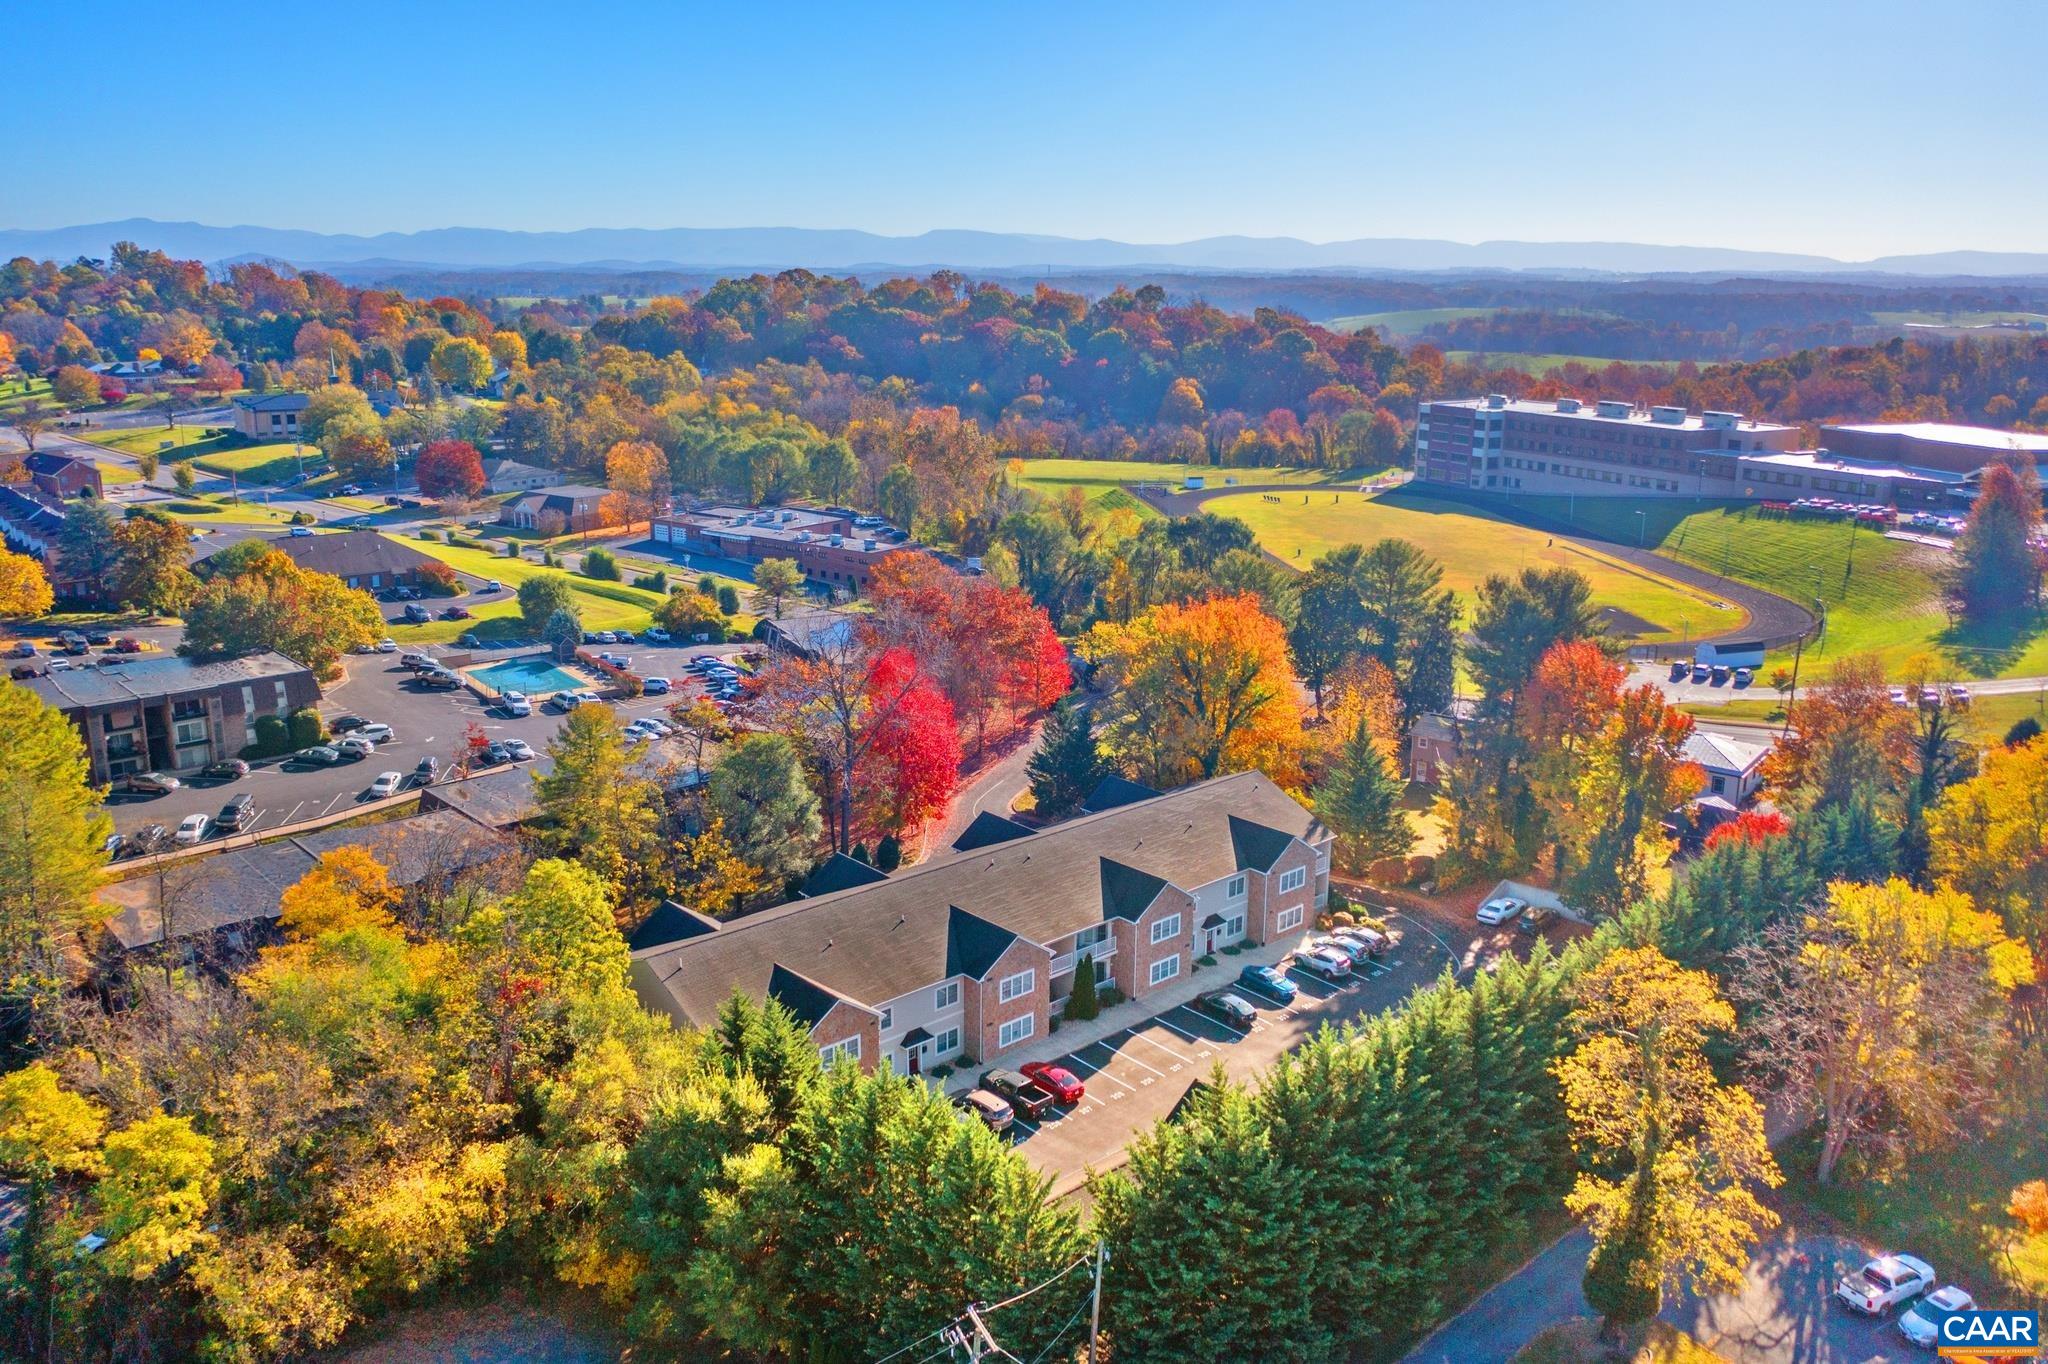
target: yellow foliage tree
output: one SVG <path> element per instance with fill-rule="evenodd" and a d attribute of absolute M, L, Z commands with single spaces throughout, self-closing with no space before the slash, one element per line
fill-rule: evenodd
<path fill-rule="evenodd" d="M 309 941 L 329 933 L 360 926 L 389 928 L 397 896 L 390 884 L 388 870 L 365 849 L 354 845 L 339 847 L 321 855 L 315 866 L 282 893 L 279 923 L 292 938 Z"/>
<path fill-rule="evenodd" d="M 2048 737 L 2038 737 L 2016 749 L 1992 749 L 1977 776 L 1948 789 L 1929 817 L 1932 868 L 1937 877 L 2002 916 L 2009 932 L 2026 943 L 2043 969 L 2048 969 Z"/>
<path fill-rule="evenodd" d="M 107 1171 L 93 1192 L 101 1214 L 100 1230 L 108 1239 L 101 1261 L 110 1273 L 139 1280 L 151 1277 L 170 1262 L 209 1241 L 205 1225 L 214 1192 L 213 1141 L 194 1130 L 191 1118 L 157 1115 L 143 1119 L 108 1136 L 102 1149 Z"/>
<path fill-rule="evenodd" d="M 1300 783 L 1303 725 L 1283 626 L 1262 610 L 1257 597 L 1243 595 L 1152 607 L 1126 624 L 1098 623 L 1082 641 L 1081 653 L 1101 668 L 1108 684 L 1103 735 L 1110 752 L 1154 784 L 1169 786 L 1255 768 L 1287 787 Z"/>
<path fill-rule="evenodd" d="M 32 557 L 0 549 L 0 617 L 33 617 L 49 612 L 54 600 L 52 588 L 40 562 Z"/>

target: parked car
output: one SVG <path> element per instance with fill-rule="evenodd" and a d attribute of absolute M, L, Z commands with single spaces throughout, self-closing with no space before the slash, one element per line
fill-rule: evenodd
<path fill-rule="evenodd" d="M 616 638 L 615 642 L 624 643 L 636 643 L 636 636 L 634 632 L 628 629 L 614 631 Z"/>
<path fill-rule="evenodd" d="M 484 583 L 480 591 L 486 593 L 496 593 L 504 590 L 502 583 L 498 580 L 492 579 Z"/>
<path fill-rule="evenodd" d="M 1331 934 L 1313 939 L 1311 946 L 1322 951 L 1335 953 L 1343 958 L 1353 972 L 1363 971 L 1371 960 L 1371 954 L 1362 942 L 1355 939 L 1340 938 Z"/>
<path fill-rule="evenodd" d="M 1674 662 L 1671 667 L 1669 680 L 1676 682 L 1685 681 L 1690 672 L 1690 665 L 1682 660 Z"/>
<path fill-rule="evenodd" d="M 508 691 L 501 694 L 499 700 L 500 707 L 506 715 L 516 718 L 530 716 L 532 712 L 532 702 L 524 694 L 516 691 Z"/>
<path fill-rule="evenodd" d="M 327 727 L 331 733 L 340 734 L 352 732 L 369 723 L 365 718 L 350 713 L 335 717 L 327 722 Z"/>
<path fill-rule="evenodd" d="M 21 640 L 9 650 L 8 657 L 13 658 L 32 658 L 37 656 L 38 652 L 37 646 L 33 641 Z"/>
<path fill-rule="evenodd" d="M 221 759 L 208 765 L 201 774 L 210 778 L 234 780 L 246 775 L 251 767 L 246 761 L 237 758 Z"/>
<path fill-rule="evenodd" d="M 1351 963 L 1348 955 L 1331 949 L 1315 947 L 1293 953 L 1289 962 L 1294 969 L 1303 970 L 1328 982 L 1341 983 L 1351 975 Z"/>
<path fill-rule="evenodd" d="M 671 635 L 666 630 L 659 627 L 651 627 L 643 633 L 645 640 L 650 643 L 665 644 L 671 642 Z"/>
<path fill-rule="evenodd" d="M 144 826 L 127 836 L 122 848 L 123 855 L 130 856 L 146 855 L 158 850 L 169 841 L 169 834 L 164 825 L 152 823 Z"/>
<path fill-rule="evenodd" d="M 1504 896 L 1491 899 L 1480 906 L 1476 914 L 1477 921 L 1484 925 L 1498 925 L 1508 922 L 1528 908 L 1527 902 L 1514 897 Z"/>
<path fill-rule="evenodd" d="M 981 1087 L 1010 1103 L 1013 1111 L 1035 1121 L 1055 1104 L 1053 1093 L 1016 1071 L 1004 1069 L 992 1069 L 981 1073 Z"/>
<path fill-rule="evenodd" d="M 60 656 L 50 658 L 48 670 L 52 673 L 73 671 L 74 666 L 68 658 Z"/>
<path fill-rule="evenodd" d="M 1947 1285 L 1935 1289 L 1912 1303 L 1898 1317 L 1898 1330 L 1913 1344 L 1924 1349 L 1935 1349 L 1940 1343 L 1940 1327 L 1943 1319 L 1959 1312 L 1975 1310 L 1976 1304 L 1971 1294 L 1957 1285 Z"/>
<path fill-rule="evenodd" d="M 487 765 L 495 766 L 508 764 L 513 760 L 508 747 L 502 743 L 492 742 L 481 751 L 482 762 Z"/>
<path fill-rule="evenodd" d="M 1249 1032 L 1256 1021 L 1256 1011 L 1248 1002 L 1227 990 L 1215 990 L 1198 995 L 1195 1001 L 1196 1009 L 1225 1024 L 1240 1031 Z"/>
<path fill-rule="evenodd" d="M 398 662 L 404 667 L 414 672 L 431 669 L 438 669 L 441 665 L 430 655 L 417 652 L 405 652 L 400 654 Z"/>
<path fill-rule="evenodd" d="M 341 760 L 341 753 L 337 748 L 327 745 L 315 745 L 301 750 L 295 756 L 295 760 L 301 763 L 319 765 L 333 765 Z"/>
<path fill-rule="evenodd" d="M 623 736 L 630 741 L 655 741 L 662 737 L 660 733 L 640 720 L 635 720 L 624 726 L 622 730 Z"/>
<path fill-rule="evenodd" d="M 197 844 L 206 838 L 211 826 L 211 818 L 205 814 L 195 812 L 184 817 L 180 822 L 174 836 L 174 841 L 181 845 Z"/>
<path fill-rule="evenodd" d="M 182 783 L 175 777 L 162 772 L 147 771 L 129 774 L 124 781 L 124 789 L 134 793 L 159 795 L 178 790 Z"/>
<path fill-rule="evenodd" d="M 514 739 L 504 740 L 504 746 L 512 761 L 517 762 L 530 761 L 535 757 L 535 753 L 531 746 L 522 740 Z"/>
<path fill-rule="evenodd" d="M 1947 688 L 1947 697 L 1949 704 L 1953 707 L 1966 707 L 1971 703 L 1972 695 L 1969 686 L 1959 683 L 1951 683 Z"/>
<path fill-rule="evenodd" d="M 1893 1254 L 1881 1256 L 1868 1262 L 1861 1270 L 1844 1277 L 1835 1289 L 1835 1298 L 1853 1311 L 1873 1316 L 1882 1315 L 1890 1309 L 1923 1293 L 1934 1285 L 1935 1272 L 1927 1262 L 1911 1255 Z"/>
<path fill-rule="evenodd" d="M 1245 966 L 1239 973 L 1238 982 L 1241 987 L 1283 1003 L 1290 1003 L 1299 995 L 1299 987 L 1283 973 L 1274 967 L 1254 964 Z"/>
<path fill-rule="evenodd" d="M 964 1116 L 980 1121 L 996 1134 L 1008 1133 L 1014 1123 L 1014 1113 L 1009 1104 L 996 1095 L 981 1089 L 975 1089 L 954 1098 L 953 1102 Z"/>
<path fill-rule="evenodd" d="M 1733 683 L 1736 688 L 1746 688 L 1752 684 L 1754 676 L 1753 668 L 1745 667 L 1738 667 L 1733 670 Z"/>
<path fill-rule="evenodd" d="M 357 727 L 354 733 L 356 737 L 378 744 L 389 742 L 394 738 L 394 731 L 390 725 L 382 722 L 368 722 Z"/>
<path fill-rule="evenodd" d="M 366 758 L 374 754 L 377 745 L 358 733 L 341 738 L 333 747 L 345 757 L 356 759 Z"/>
<path fill-rule="evenodd" d="M 386 654 L 396 652 L 398 645 L 392 637 L 383 637 L 374 645 L 376 652 Z"/>
<path fill-rule="evenodd" d="M 1541 930 L 1559 917 L 1557 910 L 1549 906 L 1531 905 L 1521 917 L 1519 927 L 1521 932 L 1533 935 L 1541 932 Z"/>
<path fill-rule="evenodd" d="M 132 637 L 122 637 L 117 639 L 113 647 L 116 652 L 125 654 L 141 652 L 143 647 L 141 642 Z"/>
<path fill-rule="evenodd" d="M 1694 663 L 1691 674 L 1691 680 L 1695 683 L 1703 683 L 1709 681 L 1712 671 L 1709 665 L 1705 663 Z"/>
<path fill-rule="evenodd" d="M 396 771 L 386 771 L 379 774 L 368 787 L 371 798 L 385 798 L 397 794 L 405 782 L 402 774 Z"/>
<path fill-rule="evenodd" d="M 431 613 L 423 606 L 415 602 L 406 605 L 402 613 L 402 619 L 408 623 L 428 623 L 432 618 Z"/>
<path fill-rule="evenodd" d="M 313 530 L 309 527 L 301 525 L 292 527 L 289 532 L 290 538 L 297 538 L 310 537 L 314 534 Z"/>
<path fill-rule="evenodd" d="M 1361 925 L 1336 929 L 1333 936 L 1355 942 L 1364 948 L 1370 957 L 1377 958 L 1383 956 L 1392 946 L 1390 939 L 1378 930 Z"/>
<path fill-rule="evenodd" d="M 470 619 L 472 614 L 467 608 L 459 605 L 454 605 L 445 609 L 442 613 L 443 620 L 459 620 Z"/>
<path fill-rule="evenodd" d="M 1909 702 L 1906 688 L 1894 686 L 1889 689 L 1889 698 L 1892 705 L 1899 706 L 1907 706 Z"/>
<path fill-rule="evenodd" d="M 457 674 L 443 670 L 423 673 L 418 680 L 423 688 L 431 690 L 450 690 L 459 689 L 462 685 L 462 680 Z"/>
<path fill-rule="evenodd" d="M 437 758 L 430 755 L 420 759 L 414 770 L 414 777 L 423 785 L 432 783 L 438 777 L 440 770 L 440 765 Z"/>
<path fill-rule="evenodd" d="M 643 693 L 649 695 L 664 695 L 669 694 L 671 687 L 670 679 L 663 677 L 648 677 L 643 680 Z"/>
<path fill-rule="evenodd" d="M 89 645 L 101 647 L 107 646 L 112 642 L 110 634 L 106 631 L 98 629 L 84 631 L 84 638 Z"/>
<path fill-rule="evenodd" d="M 603 644 L 613 644 L 619 642 L 617 632 L 610 630 L 600 630 L 595 633 L 595 642 Z"/>
<path fill-rule="evenodd" d="M 234 796 L 224 806 L 214 821 L 221 830 L 230 832 L 239 831 L 249 823 L 254 811 L 253 796 L 244 791 Z"/>
<path fill-rule="evenodd" d="M 352 483 L 342 485 L 339 491 L 343 496 L 357 496 L 362 494 L 363 489 L 358 485 Z"/>
<path fill-rule="evenodd" d="M 1086 1093 L 1082 1081 L 1065 1068 L 1043 1061 L 1023 1063 L 1019 1068 L 1020 1072 L 1052 1095 L 1061 1106 L 1072 1106 L 1079 1103 Z"/>

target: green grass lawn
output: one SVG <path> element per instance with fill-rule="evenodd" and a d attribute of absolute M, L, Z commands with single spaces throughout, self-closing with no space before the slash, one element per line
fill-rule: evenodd
<path fill-rule="evenodd" d="M 1376 329 L 1384 335 L 1414 335 L 1433 324 L 1490 315 L 1499 309 L 1485 307 L 1441 307 L 1388 311 L 1346 316 L 1327 320 L 1322 325 L 1334 331 L 1357 332 L 1369 327 Z"/>
<path fill-rule="evenodd" d="M 1669 556 L 1810 605 L 1816 597 L 1826 605 L 1826 636 L 1807 647 L 1806 664 L 1858 653 L 1875 653 L 1896 670 L 1919 654 L 1932 661 L 1936 671 L 1970 677 L 2048 673 L 2048 631 L 2020 635 L 1952 628 L 1941 598 L 1938 576 L 1948 552 L 1892 538 L 1856 523 L 1765 517 L 1750 503 L 1707 504 L 1677 498 L 1522 498 L 1528 510 L 1623 544 L 1643 544 Z"/>
<path fill-rule="evenodd" d="M 0 383 L 0 411 L 8 411 L 20 406 L 32 399 L 39 399 L 47 405 L 55 404 L 51 394 L 51 385 L 48 380 L 37 378 L 24 380 L 17 376 Z"/>
<path fill-rule="evenodd" d="M 209 436 L 205 428 L 181 425 L 175 428 L 153 424 L 147 426 L 91 431 L 83 435 L 87 441 L 132 455 L 155 453 L 168 462 L 208 452 L 221 446 L 222 438 Z"/>
<path fill-rule="evenodd" d="M 294 445 L 287 442 L 228 448 L 216 448 L 194 459 L 197 468 L 222 476 L 234 476 L 239 483 L 262 484 L 280 484 L 304 469 L 316 468 L 324 458 L 316 447 L 300 446 L 304 456 L 296 454 Z"/>
<path fill-rule="evenodd" d="M 1171 462 L 1048 458 L 1024 460 L 1019 485 L 1051 496 L 1070 486 L 1080 488 L 1095 513 L 1122 508 L 1146 520 L 1160 514 L 1127 490 L 1140 483 L 1163 483 L 1177 490 L 1189 474 L 1204 478 L 1210 488 L 1222 487 L 1225 478 L 1234 478 L 1243 484 L 1284 484 L 1308 486 L 1359 480 L 1357 471 L 1293 468 L 1241 468 Z"/>
<path fill-rule="evenodd" d="M 161 510 L 180 520 L 202 525 L 207 523 L 284 524 L 289 521 L 286 513 L 269 509 L 245 497 L 238 504 L 224 494 L 196 494 L 190 497 L 179 497 L 172 501 L 144 504 L 155 510 Z"/>
<path fill-rule="evenodd" d="M 1818 1136 L 1809 1132 L 1779 1150 L 1780 1162 L 1788 1179 L 1781 1196 L 1795 1208 L 1811 1210 L 1829 1221 L 1884 1246 L 1910 1250 L 1935 1264 L 1943 1281 L 1958 1280 L 1983 1300 L 2006 1306 L 2004 1247 L 2014 1225 L 2004 1211 L 2013 1188 L 2048 1171 L 2048 1083 L 2037 1057 L 2030 1063 L 2024 1058 L 2006 1070 L 2000 1101 L 1982 1132 L 1970 1132 L 1949 1149 L 1913 1155 L 1901 1169 L 1864 1170 L 1850 1157 L 1843 1159 L 1830 1186 L 1818 1186 L 1811 1177 Z"/>
<path fill-rule="evenodd" d="M 1745 614 L 1676 581 L 1647 574 L 1606 556 L 1584 552 L 1547 534 L 1482 511 L 1401 491 L 1379 496 L 1322 489 L 1300 495 L 1247 493 L 1213 499 L 1205 509 L 1245 520 L 1267 549 L 1302 569 L 1321 554 L 1348 543 L 1370 543 L 1389 536 L 1406 539 L 1425 549 L 1445 566 L 1444 583 L 1458 592 L 1469 614 L 1477 585 L 1491 573 L 1513 573 L 1523 567 L 1571 566 L 1589 576 L 1597 602 L 1637 618 L 1635 623 L 1616 621 L 1616 631 L 1652 641 L 1702 636 L 1740 628 Z"/>
<path fill-rule="evenodd" d="M 1445 352 L 1446 359 L 1453 363 L 1477 365 L 1493 369 L 1517 369 L 1535 376 L 1546 375 L 1571 363 L 1577 363 L 1596 370 L 1613 364 L 1625 364 L 1674 370 L 1680 362 L 1672 360 L 1627 360 L 1585 355 L 1504 351 L 1483 352 L 1459 350 Z"/>
<path fill-rule="evenodd" d="M 109 461 L 95 461 L 103 483 L 109 485 L 136 484 L 142 482 L 142 475 L 134 465 Z"/>

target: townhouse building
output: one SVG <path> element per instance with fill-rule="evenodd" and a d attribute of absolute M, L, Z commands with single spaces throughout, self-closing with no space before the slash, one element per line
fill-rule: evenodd
<path fill-rule="evenodd" d="M 1196 958 L 1236 943 L 1263 944 L 1304 932 L 1328 897 L 1331 835 L 1308 810 L 1256 772 L 1221 777 L 983 846 L 966 847 L 878 881 L 807 898 L 726 924 L 672 906 L 635 935 L 631 975 L 642 1002 L 682 1023 L 707 1027 L 733 991 L 783 1004 L 805 1025 L 827 1061 L 846 1056 L 871 1070 L 885 1063 L 901 1074 L 990 1061 L 1047 1036 L 1081 971 L 1139 1001 L 1189 975 Z"/>

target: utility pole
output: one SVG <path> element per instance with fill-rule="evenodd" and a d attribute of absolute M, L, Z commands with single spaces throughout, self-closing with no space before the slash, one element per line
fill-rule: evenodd
<path fill-rule="evenodd" d="M 1781 732 L 1781 737 L 1789 735 L 1790 721 L 1797 694 L 1798 677 L 1803 650 L 1804 635 L 1795 643 L 1795 658 L 1791 689 L 1787 696 L 1785 717 Z"/>
<path fill-rule="evenodd" d="M 1092 1293 L 1091 1315 L 1088 1354 L 1088 1364 L 1098 1364 L 1098 1350 L 1102 1281 L 1107 1258 L 1106 1243 L 1098 1241 Z"/>

